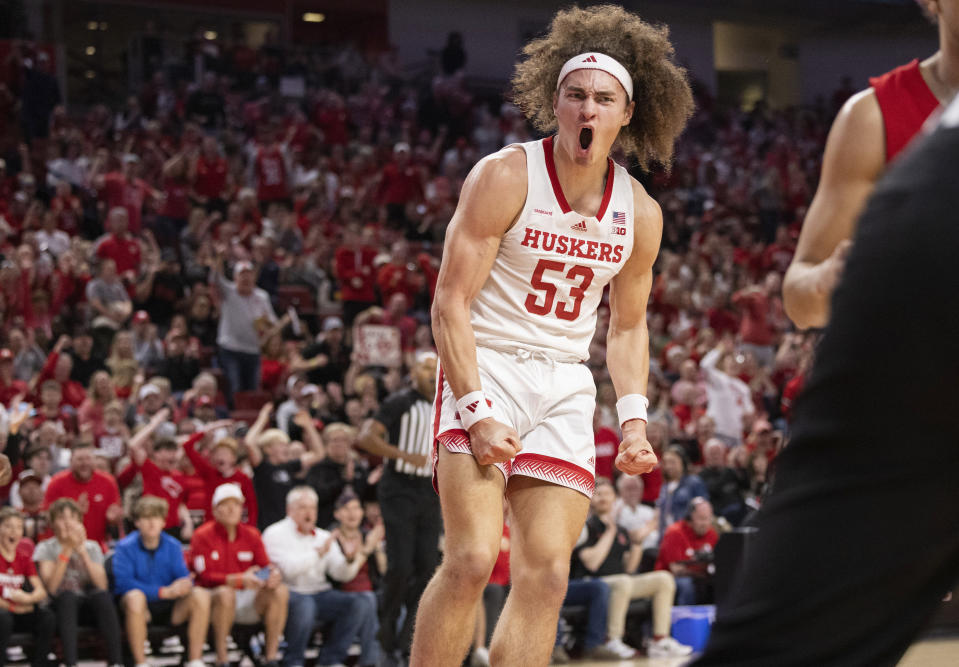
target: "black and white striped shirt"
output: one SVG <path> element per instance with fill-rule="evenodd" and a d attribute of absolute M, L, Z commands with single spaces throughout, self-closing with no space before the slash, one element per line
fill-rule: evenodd
<path fill-rule="evenodd" d="M 384 426 L 388 433 L 388 442 L 404 452 L 425 455 L 428 461 L 426 465 L 419 467 L 398 459 L 389 463 L 397 472 L 422 477 L 430 477 L 432 473 L 432 465 L 430 461 L 432 442 L 432 402 L 413 389 L 403 389 L 391 395 L 383 402 L 374 418 Z"/>

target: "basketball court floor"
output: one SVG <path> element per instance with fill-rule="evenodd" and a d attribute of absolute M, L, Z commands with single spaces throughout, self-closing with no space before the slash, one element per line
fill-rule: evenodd
<path fill-rule="evenodd" d="M 899 664 L 899 667 L 953 667 L 959 664 L 959 638 L 931 639 L 916 643 L 907 653 Z M 681 667 L 687 663 L 687 658 L 669 659 L 649 659 L 644 658 L 637 660 L 614 662 L 607 661 L 601 662 L 575 661 L 571 664 L 581 667 Z"/>

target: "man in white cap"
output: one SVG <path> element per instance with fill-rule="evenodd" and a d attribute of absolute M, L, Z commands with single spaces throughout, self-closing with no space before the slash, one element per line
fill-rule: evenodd
<path fill-rule="evenodd" d="M 223 273 L 223 249 L 219 247 L 211 278 L 220 290 L 222 305 L 217 338 L 220 362 L 228 382 L 228 401 L 232 404 L 232 394 L 238 391 L 254 391 L 260 389 L 260 348 L 264 335 L 277 320 L 268 293 L 256 287 L 256 273 L 251 262 L 244 260 L 236 262 L 233 268 L 233 281 L 227 280 Z"/>
<path fill-rule="evenodd" d="M 515 100 L 542 132 L 557 132 L 544 140 L 509 146 L 479 162 L 468 177 L 448 230 L 433 306 L 433 329 L 440 359 L 434 423 L 436 477 L 446 531 L 444 560 L 421 599 L 410 664 L 417 667 L 459 665 L 468 648 L 478 604 L 500 548 L 505 494 L 511 507 L 512 588 L 491 640 L 490 663 L 506 665 L 541 665 L 549 662 L 568 578 L 571 552 L 584 524 L 594 486 L 595 448 L 592 426 L 596 389 L 586 361 L 604 288 L 609 284 L 610 322 L 607 338 L 607 357 L 623 435 L 615 465 L 628 475 L 651 471 L 657 462 L 646 436 L 646 391 L 649 359 L 646 307 L 662 230 L 660 207 L 627 172 L 608 157 L 615 145 L 641 165 L 670 159 L 674 142 L 693 109 L 692 95 L 684 71 L 674 63 L 666 29 L 653 27 L 618 6 L 606 5 L 558 12 L 547 36 L 529 43 L 513 78 Z"/>
<path fill-rule="evenodd" d="M 265 629 L 264 659 L 269 667 L 277 666 L 279 641 L 287 619 L 289 592 L 282 580 L 280 570 L 271 564 L 259 533 L 255 528 L 241 523 L 244 497 L 238 484 L 226 483 L 217 487 L 212 498 L 213 520 L 206 522 L 197 529 L 191 542 L 192 569 L 196 574 L 196 585 L 211 589 L 211 621 L 217 665 L 228 665 L 227 639 L 234 623 L 251 624 L 263 622 Z"/>

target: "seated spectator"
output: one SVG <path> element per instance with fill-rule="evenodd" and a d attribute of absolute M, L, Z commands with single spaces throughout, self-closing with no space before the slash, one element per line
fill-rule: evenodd
<path fill-rule="evenodd" d="M 256 527 L 258 517 L 258 503 L 251 478 L 237 467 L 238 457 L 238 443 L 233 437 L 225 437 L 215 441 L 207 457 L 196 450 L 197 443 L 222 428 L 231 425 L 232 421 L 226 420 L 206 424 L 184 442 L 183 447 L 185 453 L 195 469 L 196 473 L 204 482 L 207 500 L 204 505 L 206 514 L 205 522 L 211 520 L 211 500 L 215 489 L 223 483 L 233 482 L 239 485 L 245 498 L 244 504 L 245 514 L 244 523 Z"/>
<path fill-rule="evenodd" d="M 12 508 L 2 508 L 0 512 L 0 655 L 6 660 L 8 643 L 13 632 L 24 632 L 32 634 L 34 639 L 33 654 L 31 660 L 32 667 L 45 667 L 49 664 L 47 657 L 51 650 L 55 623 L 55 616 L 48 606 L 42 604 L 48 597 L 29 553 L 18 548 L 23 538 L 23 519 L 20 512 Z"/>
<path fill-rule="evenodd" d="M 667 572 L 652 572 L 636 575 L 642 555 L 642 545 L 632 543 L 628 533 L 617 525 L 613 512 L 616 499 L 615 491 L 610 480 L 598 478 L 591 502 L 592 513 L 583 529 L 583 533 L 573 553 L 574 577 L 588 576 L 601 577 L 610 587 L 610 594 L 607 631 L 608 636 L 607 647 L 624 657 L 635 657 L 636 651 L 622 642 L 630 600 L 640 598 L 652 598 L 652 614 L 653 638 L 648 647 L 648 657 L 682 657 L 690 654 L 693 649 L 678 642 L 670 636 L 671 611 L 676 588 L 672 575 Z"/>
<path fill-rule="evenodd" d="M 317 622 L 332 622 L 332 627 L 325 637 L 318 658 L 320 665 L 336 665 L 344 662 L 350 645 L 358 638 L 360 645 L 368 650 L 377 650 L 375 639 L 376 619 L 363 597 L 332 589 L 327 577 L 340 581 L 351 581 L 365 562 L 368 554 L 359 549 L 349 562 L 331 533 L 316 526 L 318 497 L 310 487 L 295 487 L 287 497 L 287 518 L 265 529 L 263 541 L 271 561 L 278 566 L 290 591 L 289 615 L 285 634 L 288 644 L 284 662 L 291 667 L 301 667 L 304 663 L 304 652 Z M 362 653 L 358 663 L 363 666 L 376 664 L 377 656 Z"/>
<path fill-rule="evenodd" d="M 289 590 L 283 582 L 279 569 L 271 565 L 259 533 L 255 528 L 240 523 L 244 501 L 239 485 L 228 483 L 217 486 L 212 501 L 214 518 L 197 529 L 191 542 L 190 552 L 197 585 L 212 590 L 211 609 L 211 621 L 217 665 L 228 665 L 227 639 L 234 623 L 251 624 L 263 622 L 265 629 L 264 659 L 267 667 L 277 667 L 279 642 L 287 620 Z"/>
<path fill-rule="evenodd" d="M 62 497 L 51 505 L 49 514 L 54 536 L 38 544 L 33 554 L 42 581 L 53 600 L 62 647 L 64 665 L 72 667 L 78 664 L 78 629 L 82 617 L 87 623 L 92 616 L 104 641 L 108 666 L 122 665 L 121 631 L 112 596 L 109 591 L 103 553 L 95 541 L 86 539 L 82 512 L 74 500 Z"/>
<path fill-rule="evenodd" d="M 588 577 L 570 579 L 562 606 L 586 606 L 586 627 L 583 647 L 585 656 L 594 660 L 621 660 L 635 655 L 635 651 L 626 645 L 610 647 L 606 642 L 610 588 L 608 584 L 601 579 Z M 556 642 L 554 646 L 550 664 L 565 664 L 570 662 L 570 658 L 563 645 L 561 632 L 562 620 L 558 626 Z"/>
<path fill-rule="evenodd" d="M 262 407 L 257 419 L 243 438 L 253 472 L 253 484 L 256 491 L 258 508 L 258 526 L 262 530 L 285 517 L 285 500 L 299 474 L 306 471 L 325 456 L 325 449 L 311 417 L 303 410 L 293 418 L 306 434 L 304 439 L 311 447 L 300 456 L 293 459 L 290 453 L 290 438 L 280 429 L 264 429 L 268 423 L 273 409 L 273 403 L 267 403 Z"/>
<path fill-rule="evenodd" d="M 362 528 L 364 511 L 359 499 L 352 491 L 347 490 L 337 499 L 334 513 L 337 525 L 333 532 L 340 548 L 347 560 L 351 562 L 359 557 L 363 562 L 354 578 L 340 583 L 339 590 L 361 596 L 366 602 L 376 627 L 372 634 L 375 638 L 379 625 L 377 620 L 378 598 L 374 588 L 387 567 L 385 544 L 385 531 L 382 520 L 367 531 Z M 379 649 L 379 644 L 375 646 L 362 647 L 362 653 L 371 656 L 376 655 Z"/>
<path fill-rule="evenodd" d="M 688 473 L 689 464 L 684 449 L 679 446 L 674 445 L 667 448 L 661 457 L 661 464 L 663 472 L 663 483 L 657 505 L 659 512 L 659 531 L 661 536 L 665 533 L 665 529 L 687 514 L 689 501 L 696 496 L 707 497 L 708 491 L 699 476 Z"/>
<path fill-rule="evenodd" d="M 95 452 L 91 442 L 81 441 L 75 442 L 70 460 L 70 468 L 54 475 L 47 488 L 45 495 L 45 504 L 48 508 L 58 498 L 71 498 L 76 500 L 83 514 L 87 537 L 99 543 L 102 549 L 106 550 L 108 526 L 119 524 L 123 514 L 117 482 L 111 475 L 95 469 Z"/>
<path fill-rule="evenodd" d="M 165 500 L 150 496 L 142 496 L 135 504 L 133 514 L 136 530 L 118 543 L 112 561 L 112 567 L 115 584 L 114 593 L 120 597 L 120 604 L 125 616 L 125 628 L 135 667 L 147 667 L 145 652 L 148 623 L 155 626 L 188 624 L 187 667 L 205 667 L 202 659 L 203 645 L 210 626 L 210 596 L 207 590 L 193 585 L 179 541 L 163 532 L 168 510 Z"/>
<path fill-rule="evenodd" d="M 659 543 L 660 536 L 658 531 L 659 519 L 657 510 L 641 502 L 644 490 L 642 477 L 623 474 L 616 481 L 618 496 L 614 513 L 617 518 L 617 524 L 628 532 L 632 543 L 641 545 L 644 552 L 639 571 L 650 571 L 655 560 L 655 550 Z"/>
<path fill-rule="evenodd" d="M 713 549 L 718 541 L 718 535 L 712 526 L 714 518 L 712 505 L 704 498 L 698 497 L 691 500 L 688 516 L 670 525 L 663 536 L 655 569 L 669 571 L 674 575 L 676 582 L 676 604 L 683 605 L 705 604 L 712 601 L 711 588 L 711 569 Z"/>
<path fill-rule="evenodd" d="M 718 511 L 719 516 L 724 518 L 733 526 L 739 525 L 747 511 L 743 495 L 746 479 L 726 464 L 727 448 L 725 444 L 716 437 L 708 441 L 705 448 L 705 466 L 700 470 L 699 475 L 708 490 L 708 497 L 712 504 Z"/>

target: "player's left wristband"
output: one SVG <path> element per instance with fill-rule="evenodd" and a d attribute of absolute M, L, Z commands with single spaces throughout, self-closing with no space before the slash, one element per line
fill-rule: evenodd
<path fill-rule="evenodd" d="M 624 396 L 617 401 L 616 405 L 620 426 L 632 419 L 639 419 L 644 422 L 648 422 L 647 410 L 649 402 L 647 398 L 641 394 L 635 393 Z"/>
<path fill-rule="evenodd" d="M 468 393 L 457 400 L 456 405 L 460 420 L 467 431 L 477 422 L 486 418 L 493 417 L 493 412 L 491 408 L 491 403 L 482 391 L 480 390 Z"/>

